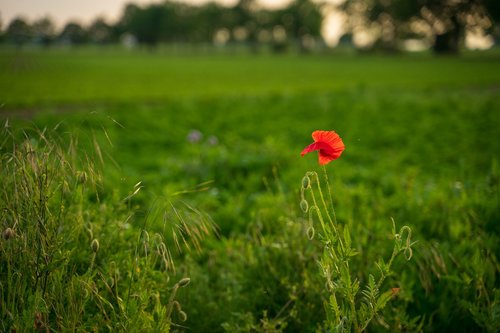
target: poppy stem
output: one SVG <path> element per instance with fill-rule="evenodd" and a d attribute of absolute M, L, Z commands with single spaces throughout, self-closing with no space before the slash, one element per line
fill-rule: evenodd
<path fill-rule="evenodd" d="M 313 189 L 310 187 L 310 191 L 313 202 L 313 206 L 309 208 L 309 219 L 312 226 L 313 216 L 313 212 L 315 212 L 318 217 L 319 220 L 325 236 L 330 234 L 330 230 L 325 226 L 324 220 L 318 205 L 317 202 L 315 194 Z M 316 178 L 316 182 L 319 189 L 321 198 L 324 204 L 324 202 L 321 191 L 318 177 L 316 172 L 308 172 L 307 175 L 310 176 L 315 176 Z M 328 214 L 328 210 L 327 212 L 327 216 Z"/>
<path fill-rule="evenodd" d="M 322 166 L 324 179 L 328 193 L 330 205 L 330 207 L 328 206 L 324 198 L 319 177 L 317 173 L 315 173 L 318 187 L 320 194 L 321 199 L 327 216 L 330 223 L 331 227 L 335 233 L 340 245 L 343 252 L 345 253 L 346 248 L 344 247 L 344 243 L 338 228 L 337 223 L 336 215 L 334 207 L 333 202 L 328 176 L 326 171 L 326 167 L 324 165 Z M 330 208 L 331 208 L 332 216 L 330 213 Z M 333 220 L 332 218 L 333 215 Z"/>
<path fill-rule="evenodd" d="M 329 181 L 328 176 L 325 165 L 322 166 L 324 177 L 324 178 L 326 185 L 328 194 L 328 198 L 332 212 L 333 218 L 333 222 L 336 226 L 337 224 L 336 214 L 335 212 L 332 194 L 330 185 Z"/>
<path fill-rule="evenodd" d="M 329 230 L 333 230 L 334 236 L 339 242 L 342 249 L 344 249 L 344 245 L 336 224 L 336 220 L 335 213 L 333 209 L 333 203 L 332 208 L 334 218 L 333 220 L 330 214 L 328 205 L 326 203 L 323 193 L 320 179 L 317 172 L 308 172 L 307 174 L 315 177 L 317 187 L 322 205 L 328 219 L 329 225 L 330 225 Z M 317 205 L 314 195 L 314 192 L 311 187 L 311 191 L 313 198 L 314 205 L 319 208 Z M 322 222 L 322 226 L 326 234 L 328 234 L 327 229 Z M 331 195 L 330 190 L 328 185 L 329 196 L 331 200 Z"/>
<path fill-rule="evenodd" d="M 329 221 L 331 225 L 335 228 L 335 224 L 334 224 L 332 219 L 330 215 L 328 206 L 325 201 L 321 185 L 321 182 L 317 173 L 315 172 L 310 173 L 315 176 L 317 186 L 321 201 L 322 204 Z"/>

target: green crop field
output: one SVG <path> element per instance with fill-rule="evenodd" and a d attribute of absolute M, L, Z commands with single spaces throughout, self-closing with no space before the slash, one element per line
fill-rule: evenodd
<path fill-rule="evenodd" d="M 435 57 L 425 54 L 392 56 L 343 54 L 278 55 L 160 50 L 155 52 L 84 48 L 41 50 L 0 49 L 1 184 L 0 197 L 0 331 L 105 331 L 244 332 L 409 332 L 496 332 L 500 330 L 499 249 L 500 202 L 500 57 L 497 52 L 464 54 L 458 57 Z M 311 133 L 316 130 L 335 130 L 347 147 L 340 158 L 321 168 L 315 153 L 300 157 L 301 150 L 312 142 Z"/>

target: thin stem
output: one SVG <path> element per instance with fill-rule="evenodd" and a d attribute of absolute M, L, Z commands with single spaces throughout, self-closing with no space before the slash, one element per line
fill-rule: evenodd
<path fill-rule="evenodd" d="M 315 177 L 317 186 L 320 196 L 320 198 L 327 216 L 330 223 L 331 224 L 333 225 L 333 221 L 330 215 L 329 210 L 324 198 L 322 190 L 321 185 L 318 174 L 315 172 L 311 172 L 311 175 Z"/>
<path fill-rule="evenodd" d="M 312 217 L 313 209 L 316 213 L 316 215 L 317 215 L 324 233 L 326 237 L 329 233 L 329 232 L 327 229 L 325 224 L 320 210 L 318 206 L 317 205 L 316 199 L 314 193 L 314 191 L 311 191 L 311 196 L 313 200 L 313 206 L 309 208 L 309 217 L 312 224 Z"/>
<path fill-rule="evenodd" d="M 367 318 L 363 324 L 360 329 L 360 332 L 364 331 L 368 326 L 370 322 L 371 322 L 377 311 L 372 311 L 372 312 L 369 318 Z M 387 266 L 388 271 L 392 265 L 393 261 L 398 254 L 399 252 L 397 249 L 397 245 L 394 246 L 393 252 Z M 377 281 L 377 283 L 376 288 L 379 289 L 387 276 L 382 270 L 378 283 Z"/>
<path fill-rule="evenodd" d="M 178 283 L 174 285 L 171 295 L 168 301 L 167 310 L 167 319 L 170 321 L 171 316 L 173 311 L 173 307 L 176 294 L 179 287 L 179 285 Z"/>
<path fill-rule="evenodd" d="M 94 268 L 96 256 L 96 254 L 97 253 L 93 252 L 91 258 L 91 260 L 90 265 L 88 270 L 91 274 Z"/>
<path fill-rule="evenodd" d="M 322 168 L 325 182 L 327 187 L 328 193 L 328 197 L 333 215 L 333 221 L 335 224 L 336 226 L 337 222 L 336 215 L 334 207 L 333 199 L 330 185 L 327 172 L 326 169 L 326 168 L 323 164 Z"/>
<path fill-rule="evenodd" d="M 315 172 L 309 172 L 310 175 L 315 177 L 317 186 L 323 206 L 331 226 L 335 234 L 335 237 L 338 239 L 341 246 L 343 250 L 345 250 L 343 242 L 336 225 L 336 217 L 335 219 L 335 223 L 331 216 L 323 194 L 319 177 L 317 173 Z M 314 197 L 314 191 L 310 191 L 312 192 Z M 333 205 L 332 208 L 333 210 Z"/>
<path fill-rule="evenodd" d="M 357 316 L 357 310 L 356 312 L 354 297 L 352 297 L 350 301 L 350 305 L 352 317 L 353 323 L 354 328 L 355 332 L 360 332 L 362 331 L 358 325 Z"/>

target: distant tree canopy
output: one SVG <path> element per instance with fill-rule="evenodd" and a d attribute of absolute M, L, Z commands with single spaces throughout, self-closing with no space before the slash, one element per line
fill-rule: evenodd
<path fill-rule="evenodd" d="M 31 23 L 20 17 L 14 18 L 0 35 L 0 40 L 19 46 L 30 43 L 48 46 L 55 42 L 73 45 L 80 45 L 88 42 L 101 45 L 126 40 L 153 48 L 160 43 L 170 43 L 245 44 L 254 49 L 263 44 L 269 45 L 278 52 L 294 46 L 301 51 L 307 51 L 315 47 L 321 39 L 324 12 L 322 0 L 292 0 L 285 7 L 273 10 L 262 8 L 253 0 L 239 0 L 235 5 L 228 7 L 212 2 L 197 6 L 172 0 L 140 6 L 132 3 L 125 6 L 121 16 L 113 25 L 98 17 L 87 26 L 74 22 L 68 22 L 58 34 L 53 23 L 47 16 Z M 425 40 L 436 53 L 457 53 L 462 44 L 466 33 L 472 31 L 491 34 L 500 38 L 500 0 L 343 0 L 336 8 L 346 12 L 348 19 L 345 29 L 348 36 L 354 36 L 361 31 L 366 32 L 376 40 L 371 47 L 387 50 L 398 50 L 400 41 L 412 38 Z"/>
<path fill-rule="evenodd" d="M 131 3 L 126 5 L 120 18 L 115 24 L 109 24 L 99 17 L 86 27 L 76 22 L 68 22 L 59 34 L 55 33 L 54 23 L 47 16 L 31 24 L 22 18 L 16 18 L 9 24 L 2 37 L 6 42 L 21 46 L 26 43 L 30 42 L 47 46 L 54 42 L 77 45 L 89 42 L 103 44 L 120 41 L 121 36 L 130 35 L 139 43 L 153 48 L 160 43 L 213 43 L 217 44 L 234 43 L 243 43 L 254 46 L 264 43 L 272 45 L 274 50 L 279 51 L 294 43 L 302 51 L 306 51 L 312 47 L 316 41 L 321 40 L 321 29 L 323 18 L 320 5 L 312 0 L 294 0 L 285 8 L 274 10 L 265 9 L 258 6 L 255 0 L 241 0 L 231 7 L 223 6 L 213 1 L 197 6 L 177 1 L 167 0 L 161 3 L 154 3 L 142 6 Z"/>
<path fill-rule="evenodd" d="M 63 42 L 75 45 L 79 45 L 87 42 L 88 38 L 87 32 L 81 25 L 76 22 L 68 22 L 65 26 L 59 36 L 59 40 Z"/>
<path fill-rule="evenodd" d="M 433 50 L 437 53 L 457 53 L 467 30 L 481 29 L 493 31 L 500 14 L 500 1 L 496 0 L 347 0 L 342 6 L 348 15 L 358 18 L 350 29 L 372 29 L 377 36 L 377 43 L 387 49 L 395 48 L 396 39 L 410 36 L 430 36 L 433 41 Z"/>
<path fill-rule="evenodd" d="M 90 41 L 97 44 L 107 44 L 113 41 L 114 30 L 112 26 L 106 23 L 104 19 L 100 18 L 96 18 L 90 25 L 87 29 L 87 35 Z"/>
<path fill-rule="evenodd" d="M 32 39 L 32 28 L 22 17 L 18 17 L 13 19 L 7 27 L 5 33 L 5 37 L 6 41 L 16 45 L 21 46 L 28 42 Z"/>
<path fill-rule="evenodd" d="M 285 42 L 297 42 L 302 49 L 308 48 L 303 39 L 320 37 L 323 16 L 320 11 L 320 6 L 310 0 L 296 0 L 291 3 L 286 8 L 274 11 L 258 8 L 254 0 L 240 0 L 234 7 L 226 7 L 213 2 L 198 6 L 194 6 L 183 3 L 166 1 L 162 4 L 153 4 L 143 7 L 128 5 L 118 23 L 121 30 L 135 35 L 139 43 L 153 46 L 160 42 L 209 42 L 222 39 L 226 41 L 269 42 L 280 43 Z"/>
<path fill-rule="evenodd" d="M 33 32 L 34 42 L 41 44 L 45 46 L 49 46 L 54 40 L 56 35 L 56 30 L 54 25 L 50 18 L 46 17 L 37 20 L 33 23 L 32 28 Z"/>

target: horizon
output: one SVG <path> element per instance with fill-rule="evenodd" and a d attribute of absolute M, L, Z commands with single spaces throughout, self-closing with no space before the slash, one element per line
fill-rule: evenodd
<path fill-rule="evenodd" d="M 0 20 L 1 24 L 0 28 L 3 29 L 16 17 L 21 17 L 27 20 L 31 21 L 45 17 L 49 17 L 53 21 L 57 28 L 60 28 L 70 21 L 76 22 L 80 24 L 88 24 L 97 18 L 102 18 L 109 22 L 114 22 L 119 19 L 126 5 L 132 3 L 139 5 L 147 5 L 153 3 L 161 3 L 161 0 L 106 0 L 105 2 L 97 0 L 89 0 L 84 2 L 80 2 L 60 0 L 45 0 L 43 3 L 36 0 L 3 0 L 0 6 Z M 198 5 L 210 2 L 215 2 L 224 5 L 231 6 L 237 3 L 239 0 L 173 0 L 175 1 Z M 292 0 L 257 0 L 257 3 L 264 7 L 274 8 L 286 5 Z"/>
<path fill-rule="evenodd" d="M 36 0 L 3 0 L 0 9 L 0 31 L 4 30 L 13 19 L 20 17 L 30 22 L 47 17 L 51 19 L 58 30 L 62 29 L 68 22 L 74 22 L 86 26 L 98 18 L 102 18 L 107 22 L 113 24 L 118 21 L 126 5 L 132 3 L 140 6 L 164 2 L 164 0 L 108 0 L 104 2 L 97 0 L 90 0 L 83 2 L 77 2 L 69 0 L 46 0 L 42 3 Z M 344 28 L 346 17 L 342 12 L 330 8 L 324 11 L 324 21 L 321 35 L 326 43 L 332 47 L 338 44 L 340 38 L 345 32 Z M 483 32 L 468 32 L 465 37 L 465 46 L 469 49 L 488 49 L 494 45 L 493 37 Z M 210 2 L 215 2 L 227 6 L 233 6 L 240 0 L 170 0 L 196 5 L 200 5 Z M 255 0 L 260 6 L 271 9 L 285 6 L 293 0 Z M 354 33 L 354 42 L 358 45 L 365 45 L 371 41 L 370 34 L 366 32 Z M 409 50 L 413 48 L 413 44 L 417 45 L 415 51 L 422 47 L 418 41 L 409 41 Z M 339 4 L 344 0 L 323 0 L 322 3 Z M 319 0 L 311 0 L 316 2 Z"/>

